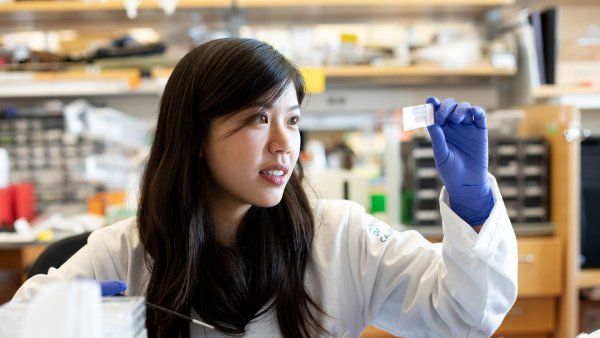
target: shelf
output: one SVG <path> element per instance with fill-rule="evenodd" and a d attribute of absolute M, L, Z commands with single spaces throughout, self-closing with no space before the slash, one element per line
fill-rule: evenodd
<path fill-rule="evenodd" d="M 0 85 L 0 99 L 27 98 L 36 98 L 41 97 L 45 98 L 60 97 L 113 97 L 147 95 L 153 95 L 160 96 L 162 89 L 154 80 L 142 80 L 137 88 L 130 88 L 127 84 L 121 81 L 103 81 L 101 84 L 97 81 L 64 81 L 52 84 L 52 86 L 44 85 L 40 82 L 35 83 L 35 85 L 25 86 L 17 86 L 7 89 Z"/>
<path fill-rule="evenodd" d="M 421 0 L 301 0 L 239 0 L 238 2 L 240 7 L 267 7 L 272 8 L 295 7 L 343 7 L 366 6 L 386 6 L 409 7 L 417 7 L 421 8 L 426 7 L 463 7 L 467 6 L 472 7 L 489 7 L 504 6 L 513 4 L 514 0 Z"/>
<path fill-rule="evenodd" d="M 534 89 L 532 94 L 534 98 L 551 98 L 558 97 L 566 95 L 600 95 L 600 87 L 591 87 L 575 86 L 547 85 L 543 85 L 539 87 Z"/>
<path fill-rule="evenodd" d="M 314 71 L 321 72 L 328 79 L 360 78 L 373 77 L 441 77 L 446 76 L 469 77 L 478 76 L 482 77 L 493 76 L 510 76 L 516 73 L 516 68 L 503 68 L 495 67 L 489 64 L 476 65 L 459 68 L 448 68 L 432 65 L 387 66 L 378 67 L 365 65 L 349 66 L 333 66 L 309 68 Z M 153 77 L 164 77 L 169 75 L 171 70 L 163 68 L 158 68 L 152 71 Z"/>
<path fill-rule="evenodd" d="M 169 68 L 157 68 L 152 70 L 152 79 L 141 79 L 140 75 L 138 70 L 104 70 L 99 73 L 80 71 L 54 72 L 0 72 L 0 98 L 33 97 L 57 97 L 98 96 L 152 95 L 161 93 L 171 72 Z M 323 91 L 325 80 L 340 80 L 355 78 L 443 77 L 507 76 L 515 72 L 511 69 L 501 69 L 490 66 L 476 66 L 457 69 L 449 69 L 433 66 L 379 67 L 361 66 L 335 66 L 337 67 L 312 68 L 310 80 L 307 76 L 307 85 L 311 83 L 320 83 L 319 89 L 310 92 L 318 93 Z M 306 77 L 309 73 L 304 72 Z"/>
<path fill-rule="evenodd" d="M 134 69 L 125 69 L 123 70 L 104 70 L 100 72 L 71 71 L 63 72 L 16 72 L 0 73 L 0 98 L 58 97 L 99 96 L 110 96 L 159 94 L 162 90 L 154 80 L 142 80 L 139 71 Z"/>
<path fill-rule="evenodd" d="M 537 88 L 534 88 L 532 92 L 533 97 L 538 100 L 550 101 L 556 104 L 574 106 L 580 109 L 600 109 L 600 87 L 598 86 L 593 87 L 556 85 L 544 85 Z"/>
<path fill-rule="evenodd" d="M 593 288 L 600 287 L 600 269 L 582 269 L 580 273 L 578 284 L 579 288 Z"/>
<path fill-rule="evenodd" d="M 459 68 L 445 68 L 440 66 L 428 65 L 393 66 L 386 66 L 378 67 L 365 65 L 349 66 L 303 67 L 299 67 L 305 79 L 307 87 L 307 92 L 315 94 L 325 92 L 327 81 L 338 82 L 355 79 L 377 79 L 394 81 L 400 78 L 408 78 L 461 77 L 467 78 L 501 76 L 510 76 L 516 74 L 516 69 L 512 68 L 501 68 L 495 67 L 489 64 L 482 64 Z M 151 71 L 152 77 L 164 85 L 172 70 L 167 68 L 157 67 Z"/>
<path fill-rule="evenodd" d="M 120 70 L 84 71 L 43 72 L 35 72 L 31 73 L 33 81 L 45 81 L 49 82 L 56 81 L 76 81 L 80 80 L 95 81 L 101 81 L 122 80 L 126 82 L 130 88 L 136 88 L 139 86 L 141 77 L 140 71 L 136 69 L 122 69 Z"/>
<path fill-rule="evenodd" d="M 404 8 L 435 9 L 440 7 L 449 8 L 474 7 L 483 9 L 514 4 L 514 0 L 457 0 L 451 1 L 441 0 L 317 0 L 237 0 L 238 6 L 244 8 L 281 8 L 304 7 L 380 7 L 391 6 Z M 110 0 L 106 1 L 51 1 L 17 1 L 0 5 L 0 12 L 20 12 L 24 11 L 35 12 L 66 12 L 112 10 L 124 10 L 123 1 Z M 230 8 L 234 1 L 230 0 L 182 0 L 177 3 L 177 8 Z M 142 0 L 139 9 L 156 9 L 160 8 L 157 0 Z"/>
<path fill-rule="evenodd" d="M 104 2 L 98 1 L 82 2 L 84 1 L 18 1 L 4 4 L 0 4 L 0 12 L 68 12 L 93 11 L 124 10 L 124 6 L 123 1 L 108 0 Z M 230 8 L 230 1 L 222 0 L 180 0 L 176 8 Z M 140 2 L 139 9 L 160 9 L 158 1 L 150 1 L 146 0 Z"/>
<path fill-rule="evenodd" d="M 332 66 L 324 68 L 323 70 L 327 78 L 343 78 L 366 77 L 404 77 L 413 76 L 426 77 L 449 76 L 464 76 L 468 77 L 477 76 L 508 76 L 516 74 L 516 68 L 503 68 L 495 67 L 489 64 L 476 65 L 458 68 L 449 68 L 432 65 L 415 65 L 387 67 L 359 66 Z"/>

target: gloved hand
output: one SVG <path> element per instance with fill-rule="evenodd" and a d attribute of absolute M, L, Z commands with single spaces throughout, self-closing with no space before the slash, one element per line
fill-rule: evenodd
<path fill-rule="evenodd" d="M 436 97 L 429 97 L 426 101 L 434 106 L 434 124 L 427 128 L 431 138 L 435 161 L 440 177 L 448 192 L 451 209 L 460 217 L 470 225 L 475 226 L 484 224 L 494 205 L 492 192 L 487 180 L 488 168 L 488 144 L 486 118 L 484 110 L 478 106 L 472 106 L 466 102 L 457 103 L 453 98 L 446 99 L 441 103 Z"/>
<path fill-rule="evenodd" d="M 127 284 L 125 282 L 117 280 L 106 280 L 104 281 L 100 281 L 101 291 L 103 297 L 109 296 L 113 296 L 122 294 L 127 288 Z"/>

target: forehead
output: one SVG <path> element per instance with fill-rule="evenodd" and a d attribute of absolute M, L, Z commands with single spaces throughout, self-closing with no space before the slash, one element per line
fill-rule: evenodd
<path fill-rule="evenodd" d="M 270 109 L 276 108 L 284 110 L 283 109 L 287 110 L 293 107 L 298 106 L 298 100 L 295 88 L 292 84 L 288 84 L 285 88 L 281 93 L 279 97 L 272 101 L 267 98 L 257 100 L 249 106 L 241 110 L 241 111 L 233 113 L 227 116 L 230 117 L 244 113 L 254 112 L 255 108 Z"/>
<path fill-rule="evenodd" d="M 281 95 L 275 102 L 275 104 L 288 104 L 297 105 L 298 103 L 297 94 L 294 86 L 293 83 L 289 83 L 284 90 Z"/>
<path fill-rule="evenodd" d="M 276 107 L 282 109 L 286 109 L 298 105 L 297 94 L 294 85 L 290 82 L 284 89 L 278 97 L 273 100 L 273 99 L 267 97 L 258 100 L 252 104 L 247 108 L 253 108 L 260 107 L 269 109 Z"/>

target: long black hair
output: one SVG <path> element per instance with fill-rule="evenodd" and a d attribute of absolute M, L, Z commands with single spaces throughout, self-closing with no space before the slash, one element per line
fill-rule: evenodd
<path fill-rule="evenodd" d="M 179 61 L 168 81 L 161 100 L 155 137 L 142 181 L 137 226 L 146 256 L 146 264 L 150 272 L 146 295 L 147 301 L 182 313 L 197 312 L 202 319 L 228 334 L 243 334 L 249 322 L 274 309 L 282 335 L 289 338 L 308 337 L 325 332 L 321 322 L 323 311 L 307 292 L 304 281 L 305 271 L 310 259 L 315 225 L 308 199 L 302 187 L 303 172 L 299 162 L 294 170 L 285 189 L 280 203 L 270 208 L 252 206 L 244 217 L 237 231 L 235 247 L 225 247 L 217 242 L 211 213 L 208 207 L 210 188 L 214 183 L 204 158 L 200 155 L 212 120 L 220 116 L 237 113 L 257 102 L 274 102 L 291 83 L 295 88 L 299 105 L 304 97 L 304 81 L 298 70 L 276 50 L 267 44 L 253 39 L 228 38 L 210 41 L 192 50 Z M 190 337 L 189 323 L 172 316 L 149 310 L 146 323 L 150 337 Z"/>

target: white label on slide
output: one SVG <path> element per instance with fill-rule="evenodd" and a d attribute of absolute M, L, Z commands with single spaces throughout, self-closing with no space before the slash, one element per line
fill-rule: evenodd
<path fill-rule="evenodd" d="M 434 124 L 434 112 L 432 104 L 428 104 L 416 106 L 406 107 L 402 108 L 403 116 L 403 130 L 406 131 L 412 130 L 429 126 Z"/>

